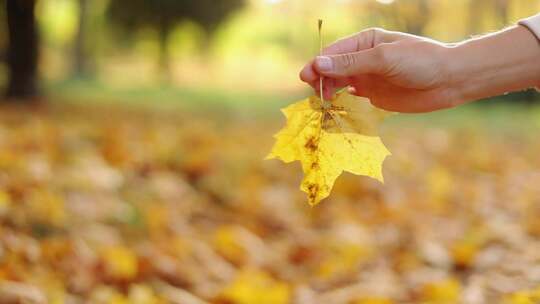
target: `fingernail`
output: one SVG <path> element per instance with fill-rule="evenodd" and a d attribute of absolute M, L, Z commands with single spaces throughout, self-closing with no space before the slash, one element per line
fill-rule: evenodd
<path fill-rule="evenodd" d="M 316 62 L 317 66 L 320 71 L 331 71 L 333 67 L 333 63 L 330 57 L 324 56 L 317 56 L 316 58 Z"/>

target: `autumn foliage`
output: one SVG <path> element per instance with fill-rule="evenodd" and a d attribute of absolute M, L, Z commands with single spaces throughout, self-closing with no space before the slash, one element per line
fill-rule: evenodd
<path fill-rule="evenodd" d="M 278 158 L 287 163 L 298 160 L 301 164 L 305 175 L 300 188 L 307 193 L 309 205 L 315 205 L 328 196 L 337 177 L 344 171 L 360 175 L 366 175 L 383 182 L 382 165 L 384 160 L 390 153 L 377 135 L 379 124 L 390 113 L 376 108 L 370 104 L 367 99 L 354 96 L 345 91 L 336 95 L 332 100 L 326 101 L 314 96 L 293 104 L 282 110 L 287 119 L 287 124 L 280 132 L 275 135 L 276 142 L 267 159 Z"/>
<path fill-rule="evenodd" d="M 76 106 L 52 106 L 46 109 L 30 110 L 4 107 L 0 113 L 0 303 L 137 303 L 291 304 L 486 303 L 537 303 L 540 298 L 540 221 L 539 185 L 540 143 L 526 132 L 493 132 L 490 125 L 436 127 L 408 122 L 384 123 L 381 137 L 393 155 L 384 162 L 385 185 L 371 178 L 342 174 L 336 182 L 331 196 L 312 209 L 306 202 L 305 194 L 298 189 L 303 174 L 299 165 L 262 160 L 273 144 L 271 135 L 284 123 L 273 117 L 179 111 L 162 112 Z"/>

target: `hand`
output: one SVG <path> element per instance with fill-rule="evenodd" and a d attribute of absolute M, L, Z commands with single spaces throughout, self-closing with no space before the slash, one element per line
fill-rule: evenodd
<path fill-rule="evenodd" d="M 340 40 L 323 50 L 323 56 L 319 56 L 305 66 L 300 74 L 300 78 L 309 84 L 319 93 L 319 80 L 322 74 L 324 98 L 330 99 L 337 89 L 347 87 L 353 94 L 369 98 L 373 105 L 390 111 L 403 112 L 427 112 L 455 106 L 466 102 L 520 90 L 540 85 L 540 44 L 534 35 L 523 26 L 513 26 L 502 31 L 456 44 L 445 44 L 425 38 L 397 32 L 391 32 L 379 29 L 370 29 Z"/>
<path fill-rule="evenodd" d="M 404 112 L 426 112 L 454 106 L 459 98 L 450 86 L 449 82 L 447 53 L 450 47 L 436 41 L 412 35 L 378 29 L 370 29 L 340 40 L 323 50 L 323 56 L 319 56 L 305 66 L 299 75 L 301 79 L 312 86 L 319 95 L 319 77 L 323 75 L 323 90 L 325 99 L 330 99 L 337 89 L 347 86 L 352 94 L 369 98 L 375 106 L 391 111 Z"/>

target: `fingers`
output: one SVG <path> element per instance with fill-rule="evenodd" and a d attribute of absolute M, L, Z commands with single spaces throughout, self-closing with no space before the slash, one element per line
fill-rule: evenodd
<path fill-rule="evenodd" d="M 335 79 L 329 78 L 323 78 L 323 96 L 325 100 L 331 100 L 335 94 L 339 89 L 343 87 L 342 85 L 338 87 L 336 82 Z M 320 97 L 320 88 L 319 81 L 317 81 L 317 84 L 315 90 L 315 94 Z"/>
<path fill-rule="evenodd" d="M 404 94 L 401 96 L 375 97 L 371 98 L 370 102 L 376 107 L 387 111 L 405 113 L 425 113 L 450 107 L 444 102 L 439 102 L 437 93 L 431 92 L 419 92 L 421 93 L 408 94 Z"/>
<path fill-rule="evenodd" d="M 386 43 L 394 41 L 400 37 L 398 33 L 390 32 L 381 29 L 371 28 L 341 39 L 326 47 L 323 51 L 323 55 L 334 55 L 358 52 L 364 50 L 372 48 L 381 43 Z M 306 64 L 300 73 L 300 79 L 314 87 L 315 83 L 319 79 L 319 74 L 314 65 L 316 60 L 312 60 Z"/>
<path fill-rule="evenodd" d="M 386 70 L 386 57 L 382 52 L 382 48 L 379 47 L 352 53 L 341 54 L 337 55 L 321 56 L 316 57 L 315 61 L 312 68 L 314 72 L 327 77 L 336 78 L 352 77 L 364 74 L 378 74 Z"/>
<path fill-rule="evenodd" d="M 369 29 L 338 40 L 325 48 L 322 53 L 324 55 L 332 55 L 356 52 L 374 47 L 375 45 L 375 38 L 379 30 L 377 29 Z"/>
<path fill-rule="evenodd" d="M 404 39 L 410 38 L 411 36 L 403 33 L 388 31 L 376 28 L 371 28 L 341 39 L 326 47 L 322 52 L 324 56 L 344 55 L 345 54 L 356 53 L 373 49 L 384 43 L 389 43 Z M 319 77 L 319 74 L 322 70 L 317 69 L 315 60 L 312 60 L 306 64 L 300 73 L 300 79 L 315 88 Z M 343 57 L 343 65 L 347 65 L 350 61 L 347 61 L 347 57 Z M 328 77 L 334 77 L 331 73 L 323 74 Z"/>
<path fill-rule="evenodd" d="M 387 31 L 383 29 L 375 28 L 371 28 L 341 39 L 328 46 L 323 51 L 323 55 L 333 55 L 357 52 L 363 50 L 370 49 L 382 43 L 390 43 L 406 37 L 404 34 L 395 32 Z"/>
<path fill-rule="evenodd" d="M 349 85 L 351 81 L 347 78 L 332 78 L 326 77 L 323 81 L 323 91 L 325 99 L 331 99 L 335 92 L 340 89 Z M 307 83 L 314 89 L 316 94 L 320 96 L 320 77 L 319 73 L 314 70 L 313 65 L 313 60 L 309 64 L 304 67 L 300 74 L 301 80 Z"/>
<path fill-rule="evenodd" d="M 355 77 L 353 81 L 352 86 L 348 88 L 349 93 L 353 95 L 355 95 L 361 97 L 369 98 L 373 89 L 373 80 L 371 79 L 375 78 L 371 75 L 360 75 L 362 76 Z"/>
<path fill-rule="evenodd" d="M 323 95 L 324 99 L 329 100 L 331 99 L 338 90 L 348 85 L 348 80 L 342 79 L 323 78 Z M 315 86 L 315 92 L 317 96 L 320 96 L 320 84 L 318 79 Z"/>
<path fill-rule="evenodd" d="M 325 77 L 323 93 L 325 98 L 331 98 L 335 91 L 350 84 L 349 77 L 361 74 L 376 73 L 381 70 L 382 66 L 379 49 L 373 47 L 381 43 L 391 42 L 401 38 L 399 33 L 388 32 L 380 29 L 369 29 L 348 37 L 339 40 L 326 48 L 323 52 L 324 56 L 319 56 L 309 62 L 304 66 L 299 75 L 301 80 L 309 84 L 319 95 L 319 79 L 321 75 Z"/>
<path fill-rule="evenodd" d="M 378 76 L 368 76 L 359 81 L 354 87 L 354 95 L 367 97 L 374 106 L 388 111 L 406 113 L 423 113 L 456 106 L 456 98 L 443 89 L 431 90 L 412 89 L 400 87 L 387 82 Z"/>
<path fill-rule="evenodd" d="M 319 79 L 319 75 L 314 69 L 314 60 L 310 60 L 312 61 L 308 62 L 301 71 L 299 76 L 301 80 L 309 84 L 313 87 L 315 88 L 315 82 Z"/>

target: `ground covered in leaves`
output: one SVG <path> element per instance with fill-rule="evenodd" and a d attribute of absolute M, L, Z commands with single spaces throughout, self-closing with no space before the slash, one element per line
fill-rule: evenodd
<path fill-rule="evenodd" d="M 0 109 L 0 303 L 12 303 L 265 304 L 514 303 L 539 303 L 540 294 L 540 142 L 536 132 L 494 132 L 491 125 L 445 128 L 411 124 L 390 124 L 381 135 L 393 154 L 384 164 L 385 186 L 369 178 L 346 175 L 339 178 L 330 197 L 311 209 L 297 186 L 302 177 L 300 166 L 262 160 L 272 146 L 272 135 L 284 123 L 277 118 L 256 118 L 228 113 L 227 118 L 202 113 L 162 112 L 77 106 L 54 106 L 34 109 L 6 107 Z"/>

